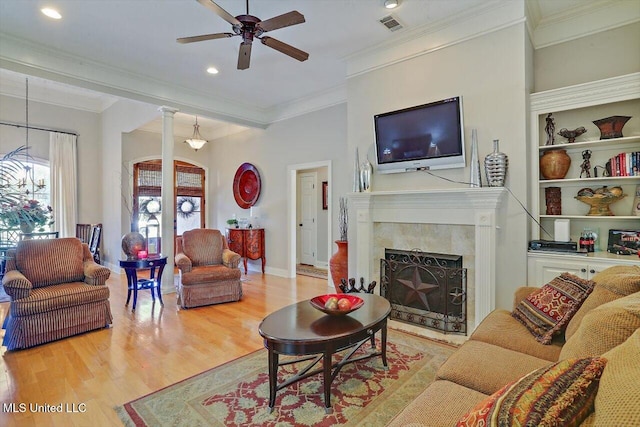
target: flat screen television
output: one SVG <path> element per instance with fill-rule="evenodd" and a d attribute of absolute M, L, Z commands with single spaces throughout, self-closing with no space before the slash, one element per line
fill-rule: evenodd
<path fill-rule="evenodd" d="M 462 104 L 462 98 L 459 96 L 421 105 L 377 115 L 374 116 L 375 138 L 375 147 L 378 173 L 392 173 L 422 170 L 457 168 L 465 168 L 464 130 Z"/>

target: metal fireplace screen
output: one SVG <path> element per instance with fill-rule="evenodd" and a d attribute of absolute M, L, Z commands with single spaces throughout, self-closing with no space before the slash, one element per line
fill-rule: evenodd
<path fill-rule="evenodd" d="M 444 333 L 466 334 L 467 326 L 466 293 L 467 282 L 466 269 L 462 268 L 462 256 L 399 250 L 385 249 L 385 259 L 381 259 L 381 295 L 390 301 L 392 308 L 391 319 L 428 328 Z"/>

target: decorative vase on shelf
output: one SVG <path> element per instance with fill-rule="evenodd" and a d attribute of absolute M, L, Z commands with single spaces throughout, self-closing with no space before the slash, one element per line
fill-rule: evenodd
<path fill-rule="evenodd" d="M 487 182 L 490 187 L 504 187 L 508 166 L 508 159 L 507 155 L 499 151 L 499 140 L 494 140 L 493 143 L 494 151 L 485 157 L 485 170 Z"/>
<path fill-rule="evenodd" d="M 368 159 L 364 159 L 366 160 L 361 164 L 360 169 L 360 187 L 361 191 L 366 192 L 371 192 L 371 187 L 372 167 Z"/>
<path fill-rule="evenodd" d="M 479 157 L 478 153 L 477 130 L 472 128 L 472 138 L 471 153 L 470 172 L 470 176 L 469 187 L 482 187 L 480 165 Z"/>
<path fill-rule="evenodd" d="M 545 151 L 540 160 L 540 173 L 544 179 L 563 179 L 566 175 L 571 164 L 571 158 L 564 149 L 555 149 L 551 150 Z"/>
<path fill-rule="evenodd" d="M 600 140 L 606 139 L 619 138 L 623 138 L 622 129 L 627 121 L 631 119 L 631 116 L 613 116 L 593 121 L 593 122 L 599 129 L 601 133 Z"/>
<path fill-rule="evenodd" d="M 329 261 L 329 264 L 331 276 L 333 282 L 337 293 L 342 293 L 339 286 L 342 278 L 348 279 L 348 241 L 340 240 L 334 241 L 338 247 L 337 252 L 332 255 Z"/>

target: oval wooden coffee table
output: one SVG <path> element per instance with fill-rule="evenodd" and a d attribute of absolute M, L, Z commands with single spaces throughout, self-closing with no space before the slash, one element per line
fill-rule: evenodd
<path fill-rule="evenodd" d="M 322 373 L 324 394 L 325 409 L 327 413 L 331 412 L 330 392 L 332 382 L 344 365 L 381 355 L 383 367 L 387 368 L 386 350 L 387 330 L 387 319 L 391 310 L 390 304 L 384 297 L 368 294 L 357 294 L 364 300 L 364 304 L 360 309 L 343 316 L 329 316 L 312 307 L 308 300 L 285 307 L 267 316 L 259 325 L 259 333 L 264 339 L 265 346 L 268 350 L 270 395 L 269 406 L 270 411 L 274 409 L 277 391 L 310 376 Z M 303 361 L 310 361 L 305 367 L 282 383 L 277 385 L 278 367 Z M 369 340 L 373 349 L 368 354 L 357 356 L 353 354 Z M 332 354 L 347 349 L 352 349 L 339 362 L 332 363 Z M 279 363 L 279 355 L 303 356 L 295 360 Z M 378 352 L 375 348 L 375 333 L 381 330 L 381 347 Z M 312 368 L 322 360 L 322 367 L 315 369 Z"/>

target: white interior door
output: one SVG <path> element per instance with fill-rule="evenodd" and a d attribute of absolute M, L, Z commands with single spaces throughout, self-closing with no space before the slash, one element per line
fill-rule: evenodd
<path fill-rule="evenodd" d="M 300 201 L 299 205 L 300 209 L 299 219 L 300 251 L 300 257 L 299 262 L 304 264 L 315 265 L 316 261 L 317 247 L 317 222 L 316 218 L 317 212 L 317 174 L 315 172 L 300 174 L 299 188 L 300 188 Z"/>

